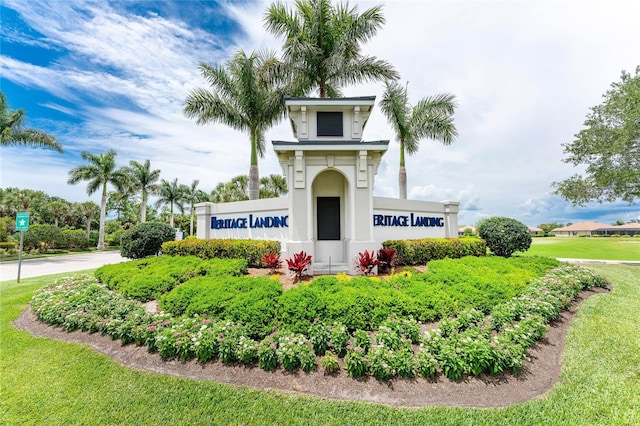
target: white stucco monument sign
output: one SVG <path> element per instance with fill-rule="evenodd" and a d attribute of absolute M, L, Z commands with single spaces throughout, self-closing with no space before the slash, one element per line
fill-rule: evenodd
<path fill-rule="evenodd" d="M 362 141 L 362 134 L 375 102 L 375 96 L 344 98 L 303 98 L 291 97 L 286 99 L 288 115 L 296 141 L 271 141 L 286 178 L 289 192 L 286 197 L 219 204 L 201 203 L 196 206 L 198 224 L 197 235 L 199 239 L 222 238 L 248 238 L 280 240 L 284 259 L 303 250 L 312 256 L 313 264 L 309 272 L 313 274 L 344 272 L 355 274 L 355 260 L 360 252 L 378 250 L 386 240 L 436 237 L 457 238 L 458 202 L 433 202 L 373 197 L 374 180 L 382 157 L 388 148 L 389 141 Z"/>

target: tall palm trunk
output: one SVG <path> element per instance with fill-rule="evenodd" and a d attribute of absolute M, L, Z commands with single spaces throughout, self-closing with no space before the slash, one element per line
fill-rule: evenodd
<path fill-rule="evenodd" d="M 258 142 L 257 139 L 257 134 L 253 129 L 251 132 L 251 158 L 249 176 L 249 200 L 255 200 L 259 199 L 259 184 L 260 186 L 259 177 L 257 147 Z"/>
<path fill-rule="evenodd" d="M 194 227 L 194 208 L 192 204 L 191 209 L 190 226 L 190 232 L 189 234 L 190 236 L 193 235 Z"/>
<path fill-rule="evenodd" d="M 147 195 L 146 191 L 142 191 L 141 209 L 141 213 L 140 222 L 145 224 L 146 220 L 146 215 L 147 199 Z"/>
<path fill-rule="evenodd" d="M 170 225 L 173 229 L 174 227 L 174 206 L 172 201 L 170 204 Z"/>
<path fill-rule="evenodd" d="M 86 222 L 86 235 L 89 240 L 90 236 L 91 220 L 91 214 L 89 213 L 90 214 L 85 214 Z"/>
<path fill-rule="evenodd" d="M 97 245 L 97 249 L 104 249 L 104 237 L 106 214 L 107 192 L 107 183 L 105 182 L 103 186 L 103 192 L 101 200 L 100 225 L 99 223 L 99 236 Z"/>
<path fill-rule="evenodd" d="M 405 164 L 405 146 L 403 140 L 400 143 L 400 157 L 399 180 L 399 199 L 407 199 L 407 178 Z"/>

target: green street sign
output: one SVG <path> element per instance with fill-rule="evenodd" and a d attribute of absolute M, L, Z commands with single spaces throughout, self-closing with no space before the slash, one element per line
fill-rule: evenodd
<path fill-rule="evenodd" d="M 15 229 L 17 231 L 24 231 L 28 230 L 29 226 L 29 213 L 27 212 L 19 212 L 17 213 Z"/>

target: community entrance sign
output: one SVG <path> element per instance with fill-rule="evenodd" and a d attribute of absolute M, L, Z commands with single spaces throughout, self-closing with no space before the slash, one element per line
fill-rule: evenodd
<path fill-rule="evenodd" d="M 271 141 L 287 182 L 288 192 L 286 197 L 218 204 L 202 203 L 196 206 L 198 221 L 198 238 L 247 238 L 280 240 L 284 258 L 288 258 L 303 250 L 312 256 L 313 262 L 309 272 L 315 274 L 342 272 L 356 273 L 354 261 L 360 252 L 378 250 L 384 241 L 392 239 L 412 239 L 432 237 L 457 237 L 458 202 L 433 202 L 373 197 L 373 187 L 378 168 L 389 144 L 389 140 L 363 141 L 362 135 L 375 103 L 375 96 L 346 98 L 286 98 L 287 111 L 295 141 Z"/>

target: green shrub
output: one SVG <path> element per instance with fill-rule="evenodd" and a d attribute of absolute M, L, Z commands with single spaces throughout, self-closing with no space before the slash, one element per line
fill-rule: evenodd
<path fill-rule="evenodd" d="M 161 297 L 159 303 L 160 307 L 174 315 L 189 315 L 206 313 L 208 317 L 213 318 L 230 320 L 245 325 L 249 331 L 250 336 L 261 338 L 270 333 L 276 323 L 276 316 L 278 299 L 282 292 L 282 287 L 279 281 L 273 279 L 261 277 L 236 277 L 224 275 L 218 276 L 207 276 L 194 278 L 179 286 Z"/>
<path fill-rule="evenodd" d="M 105 240 L 109 247 L 118 247 L 122 245 L 122 241 L 127 232 L 126 230 L 122 229 L 118 229 L 108 235 Z"/>
<path fill-rule="evenodd" d="M 120 291 L 126 296 L 143 302 L 159 298 L 162 294 L 168 292 L 176 286 L 196 276 L 231 275 L 239 276 L 246 273 L 246 262 L 242 259 L 215 259 L 205 260 L 192 256 L 177 257 L 161 256 L 108 265 L 99 268 L 95 271 L 95 275 L 99 280 L 110 288 Z"/>
<path fill-rule="evenodd" d="M 483 240 L 475 238 L 465 238 L 461 239 L 457 238 L 429 238 L 417 240 L 390 240 L 383 242 L 383 247 L 388 248 L 394 248 L 397 252 L 397 265 L 424 265 L 433 260 L 448 258 L 459 258 L 467 256 L 486 256 L 486 245 Z"/>
<path fill-rule="evenodd" d="M 153 255 L 157 255 L 160 251 L 163 243 L 175 239 L 175 231 L 168 225 L 156 222 L 148 222 L 137 225 L 128 231 L 122 237 L 121 256 L 133 259 L 138 259 Z"/>
<path fill-rule="evenodd" d="M 65 239 L 61 229 L 53 225 L 31 225 L 27 231 L 24 231 L 24 237 L 23 246 L 25 250 L 36 249 L 41 252 L 45 252 L 51 249 L 64 247 L 65 243 Z"/>
<path fill-rule="evenodd" d="M 0 217 L 0 243 L 9 242 L 10 230 L 13 230 L 15 226 L 15 222 L 14 218 L 8 216 Z M 4 248 L 8 247 L 4 247 L 0 246 L 0 247 Z"/>
<path fill-rule="evenodd" d="M 477 226 L 478 233 L 486 242 L 488 247 L 494 255 L 505 257 L 509 257 L 517 251 L 524 251 L 528 250 L 531 244 L 532 240 L 528 227 L 524 224 L 512 218 L 494 216 L 490 218 L 481 220 Z"/>
<path fill-rule="evenodd" d="M 82 230 L 63 230 L 62 232 L 65 242 L 63 247 L 70 248 L 88 248 L 90 245 L 90 241 L 87 237 L 86 232 Z"/>
<path fill-rule="evenodd" d="M 249 267 L 263 267 L 262 257 L 271 253 L 281 253 L 280 241 L 262 240 L 236 239 L 211 239 L 207 240 L 187 239 L 186 240 L 165 242 L 162 246 L 163 253 L 172 256 L 184 256 L 193 255 L 204 259 L 219 258 L 239 258 L 246 259 Z"/>
<path fill-rule="evenodd" d="M 0 249 L 11 250 L 16 249 L 18 246 L 19 245 L 12 241 L 4 241 L 0 242 Z"/>

